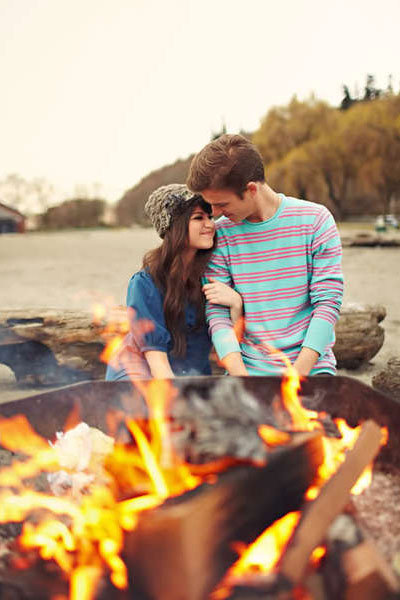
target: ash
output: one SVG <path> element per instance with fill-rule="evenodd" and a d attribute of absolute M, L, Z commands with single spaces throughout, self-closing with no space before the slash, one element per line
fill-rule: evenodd
<path fill-rule="evenodd" d="M 210 388 L 209 384 L 203 388 L 197 381 L 195 386 L 189 384 L 181 390 L 181 395 L 172 406 L 173 434 L 174 445 L 179 453 L 186 461 L 200 463 L 224 457 L 230 457 L 257 461 L 266 459 L 267 449 L 257 432 L 259 424 L 273 424 L 274 420 L 271 408 L 260 404 L 252 394 L 247 391 L 240 380 L 227 377 L 216 380 L 215 384 Z"/>
<path fill-rule="evenodd" d="M 366 529 L 374 540 L 378 548 L 387 561 L 392 564 L 400 580 L 400 470 L 394 467 L 385 472 L 381 471 L 374 471 L 371 485 L 360 495 L 352 498 L 360 519 Z"/>

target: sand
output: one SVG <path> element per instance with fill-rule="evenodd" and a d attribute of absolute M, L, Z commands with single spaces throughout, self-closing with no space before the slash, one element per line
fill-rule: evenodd
<path fill-rule="evenodd" d="M 100 301 L 112 304 L 124 304 L 127 284 L 132 273 L 140 267 L 143 253 L 158 244 L 159 239 L 153 230 L 137 228 L 132 229 L 76 231 L 54 233 L 0 234 L 0 308 L 74 308 L 89 311 L 94 302 Z M 382 348 L 369 364 L 355 371 L 342 371 L 338 373 L 352 376 L 370 384 L 372 376 L 383 368 L 390 356 L 400 354 L 399 342 L 400 336 L 400 267 L 400 248 L 376 248 L 344 248 L 343 266 L 345 277 L 345 302 L 383 304 L 387 310 L 387 316 L 382 325 L 385 330 L 385 341 Z M 32 394 L 40 390 L 21 389 L 17 386 L 12 373 L 7 367 L 0 365 L 0 403 Z"/>

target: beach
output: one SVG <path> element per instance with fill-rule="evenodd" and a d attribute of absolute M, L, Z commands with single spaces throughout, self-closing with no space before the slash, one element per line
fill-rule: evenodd
<path fill-rule="evenodd" d="M 94 304 L 100 302 L 109 305 L 124 305 L 127 284 L 133 272 L 140 268 L 143 255 L 147 250 L 158 245 L 159 239 L 153 230 L 134 227 L 127 229 L 79 230 L 43 233 L 39 232 L 0 235 L 0 309 L 64 308 L 91 311 Z M 387 316 L 381 324 L 385 331 L 385 341 L 382 348 L 369 364 L 352 371 L 339 370 L 339 374 L 352 376 L 370 385 L 372 377 L 385 366 L 390 356 L 399 355 L 400 323 L 400 271 L 399 267 L 400 247 L 389 248 L 377 247 L 348 247 L 343 249 L 343 267 L 345 278 L 344 303 L 381 304 L 387 309 Z M 0 364 L 0 403 L 44 391 L 35 389 L 20 389 L 16 383 L 12 371 Z"/>

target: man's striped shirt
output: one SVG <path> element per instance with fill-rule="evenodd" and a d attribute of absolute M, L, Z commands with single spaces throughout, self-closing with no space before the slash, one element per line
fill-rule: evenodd
<path fill-rule="evenodd" d="M 205 277 L 213 277 L 230 285 L 242 295 L 245 323 L 244 335 L 239 345 L 233 330 L 229 309 L 219 305 L 207 304 L 206 313 L 213 342 L 220 359 L 232 352 L 240 351 L 249 375 L 272 375 L 281 374 L 284 367 L 281 353 L 276 353 L 274 349 L 282 351 L 293 364 L 303 345 L 320 353 L 319 359 L 310 374 L 335 373 L 336 362 L 332 349 L 334 342 L 334 326 L 339 314 L 343 292 L 343 279 L 341 265 L 342 253 L 340 239 L 334 219 L 328 209 L 322 205 L 281 195 L 281 203 L 275 215 L 266 221 L 253 223 L 246 220 L 236 224 L 224 216 L 216 222 L 218 245 L 206 269 Z"/>

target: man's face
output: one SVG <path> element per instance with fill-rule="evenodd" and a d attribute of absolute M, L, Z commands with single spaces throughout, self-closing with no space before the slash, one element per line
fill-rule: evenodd
<path fill-rule="evenodd" d="M 201 192 L 204 199 L 212 206 L 213 212 L 213 216 L 216 217 L 223 215 L 232 221 L 238 223 L 242 221 L 252 214 L 254 210 L 253 200 L 248 191 L 245 191 L 242 198 L 230 189 L 206 189 Z"/>

